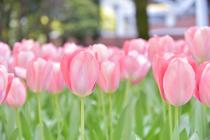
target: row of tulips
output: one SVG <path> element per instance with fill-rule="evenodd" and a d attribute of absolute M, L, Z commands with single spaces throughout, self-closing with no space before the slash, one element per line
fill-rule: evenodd
<path fill-rule="evenodd" d="M 108 139 L 113 140 L 113 127 L 112 94 L 115 93 L 119 86 L 121 81 L 126 81 L 127 85 L 127 90 L 130 84 L 138 85 L 147 74 L 151 66 L 153 71 L 154 78 L 159 88 L 162 99 L 164 103 L 168 104 L 169 108 L 169 121 L 170 135 L 172 138 L 172 118 L 171 105 L 176 107 L 176 127 L 178 127 L 179 107 L 187 103 L 193 96 L 204 105 L 210 106 L 210 98 L 209 94 L 210 86 L 210 81 L 208 77 L 210 76 L 210 44 L 208 40 L 210 36 L 210 27 L 190 27 L 185 34 L 185 40 L 181 40 L 175 41 L 171 36 L 154 36 L 147 41 L 142 39 L 134 39 L 125 42 L 122 49 L 112 46 L 106 46 L 103 44 L 96 44 L 86 47 L 81 46 L 71 43 L 65 43 L 63 47 L 56 47 L 52 44 L 44 44 L 42 45 L 35 41 L 31 40 L 23 40 L 14 44 L 11 51 L 8 45 L 2 42 L 0 44 L 0 103 L 6 103 L 11 107 L 16 108 L 18 113 L 18 108 L 25 104 L 28 88 L 35 93 L 37 97 L 39 122 L 41 129 L 41 139 L 45 139 L 41 110 L 42 108 L 39 93 L 46 92 L 53 94 L 57 94 L 62 92 L 67 87 L 71 92 L 79 97 L 81 101 L 81 121 L 80 136 L 82 140 L 85 139 L 84 103 L 86 96 L 91 95 L 97 85 L 103 93 L 108 94 L 109 98 L 109 129 Z M 124 103 L 122 106 L 129 104 L 128 93 L 126 90 Z M 19 130 L 19 140 L 23 140 L 22 139 L 21 128 Z"/>

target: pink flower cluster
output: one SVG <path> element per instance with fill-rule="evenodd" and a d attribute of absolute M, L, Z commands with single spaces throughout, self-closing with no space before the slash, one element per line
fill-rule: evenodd
<path fill-rule="evenodd" d="M 6 102 L 9 106 L 18 107 L 23 105 L 26 99 L 26 86 L 35 93 L 46 92 L 55 94 L 61 92 L 66 86 L 75 94 L 82 97 L 90 95 L 97 84 L 104 93 L 114 93 L 119 86 L 121 80 L 127 80 L 134 84 L 139 83 L 147 74 L 152 64 L 154 78 L 160 90 L 162 99 L 168 103 L 176 106 L 180 106 L 188 102 L 194 96 L 202 103 L 210 106 L 210 82 L 209 78 L 210 74 L 210 44 L 208 40 L 210 37 L 210 27 L 190 27 L 185 34 L 185 39 L 176 41 L 171 36 L 154 36 L 147 41 L 142 39 L 134 39 L 126 41 L 121 49 L 113 46 L 107 46 L 103 44 L 96 44 L 84 47 L 71 43 L 65 43 L 63 47 L 57 47 L 52 44 L 46 44 L 42 45 L 35 41 L 31 40 L 23 40 L 14 44 L 11 51 L 7 44 L 0 42 L 0 103 Z"/>

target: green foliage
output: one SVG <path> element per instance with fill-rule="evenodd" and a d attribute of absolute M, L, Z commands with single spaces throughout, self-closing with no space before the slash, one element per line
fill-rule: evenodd
<path fill-rule="evenodd" d="M 48 41 L 51 39 L 60 38 L 64 40 L 71 37 L 79 39 L 80 41 L 84 41 L 87 37 L 94 38 L 98 36 L 99 24 L 99 8 L 97 0 L 58 0 L 60 1 L 54 0 L 0 0 L 0 39 L 7 42 L 12 43 L 23 38 L 32 38 L 37 39 L 41 41 Z"/>
<path fill-rule="evenodd" d="M 125 82 L 123 81 L 118 91 L 112 95 L 113 107 L 113 124 L 112 122 L 113 130 L 113 140 L 169 140 L 169 133 L 168 112 L 167 105 L 161 101 L 157 88 L 150 72 L 149 75 L 140 84 L 129 87 L 128 98 L 128 103 L 125 104 Z M 80 102 L 79 98 L 66 89 L 64 92 L 58 95 L 52 95 L 48 93 L 40 93 L 42 108 L 41 113 L 44 125 L 44 135 L 46 140 L 78 140 L 80 137 Z M 209 132 L 210 128 L 209 124 L 209 110 L 193 98 L 189 103 L 179 108 L 180 113 L 179 127 L 174 129 L 172 138 L 177 140 L 177 135 L 179 135 L 180 140 L 202 140 L 209 139 L 210 134 Z M 108 140 L 109 120 L 109 105 L 108 94 L 101 93 L 98 87 L 97 87 L 93 94 L 85 98 L 85 134 L 86 140 Z M 20 110 L 21 125 L 23 136 L 25 140 L 40 140 L 41 134 L 41 129 L 38 123 L 37 106 L 36 94 L 28 90 L 28 98 L 26 103 Z M 15 114 L 15 109 L 7 107 L 5 104 L 0 107 L 0 140 L 17 140 L 18 134 L 18 128 L 16 127 Z M 172 118 L 174 118 L 174 107 L 172 107 Z M 58 107 L 55 103 L 57 97 L 58 101 Z M 60 137 L 58 137 L 59 131 L 60 128 Z M 59 111 L 55 108 L 60 108 Z"/>

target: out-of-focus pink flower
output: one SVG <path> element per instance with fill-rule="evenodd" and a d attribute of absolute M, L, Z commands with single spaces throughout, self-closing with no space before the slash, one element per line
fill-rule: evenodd
<path fill-rule="evenodd" d="M 200 63 L 204 61 L 206 61 L 210 59 L 210 45 L 209 41 L 210 35 L 210 27 L 190 27 L 185 33 L 185 39 L 187 42 L 189 46 L 190 51 L 198 63 Z"/>
<path fill-rule="evenodd" d="M 11 53 L 9 46 L 5 43 L 1 42 L 0 43 L 0 63 L 1 65 L 5 65 L 7 68 L 8 65 Z"/>
<path fill-rule="evenodd" d="M 61 63 L 61 69 L 65 82 L 70 89 L 71 89 L 73 93 L 79 96 L 87 96 L 91 94 L 95 86 L 97 79 L 98 79 L 99 67 L 98 61 L 96 59 L 93 53 L 90 51 L 86 49 L 82 49 L 84 50 L 79 50 L 75 51 L 72 53 L 63 57 L 63 59 Z"/>
<path fill-rule="evenodd" d="M 23 106 L 24 102 L 25 104 L 26 98 L 26 88 L 22 81 L 18 78 L 14 78 L 12 81 L 12 82 L 8 95 L 6 99 L 6 103 L 11 107 L 15 107 L 15 108 Z"/>
<path fill-rule="evenodd" d="M 24 39 L 20 42 L 16 42 L 13 47 L 13 55 L 18 54 L 20 52 L 25 51 L 29 51 L 33 52 L 34 55 L 38 57 L 39 55 L 40 57 L 40 44 L 37 42 L 33 40 L 28 40 Z"/>
<path fill-rule="evenodd" d="M 100 65 L 99 72 L 98 84 L 102 90 L 106 93 L 112 93 L 116 91 L 119 85 L 120 81 L 120 67 L 118 63 L 116 62 L 107 61 L 103 61 Z"/>
<path fill-rule="evenodd" d="M 108 48 L 108 53 L 109 51 L 108 55 L 109 53 L 108 60 L 116 62 L 120 62 L 120 60 L 125 54 L 125 52 L 123 50 L 116 47 L 112 47 Z"/>
<path fill-rule="evenodd" d="M 123 50 L 124 49 L 126 56 L 130 51 L 134 50 L 138 52 L 138 53 L 143 55 L 147 55 L 148 51 L 148 43 L 144 40 L 140 38 L 138 39 L 134 39 L 127 41 L 126 40 L 123 46 Z"/>
<path fill-rule="evenodd" d="M 109 54 L 108 48 L 103 44 L 96 44 L 92 46 L 90 46 L 90 48 L 95 54 L 95 56 L 99 62 L 103 61 L 107 59 Z"/>
<path fill-rule="evenodd" d="M 31 60 L 36 58 L 40 56 L 41 54 L 40 49 L 40 45 L 39 43 L 32 40 L 28 40 L 24 39 L 20 42 L 16 42 L 13 47 L 13 54 L 12 63 L 10 63 L 10 71 L 12 71 L 11 68 L 13 68 L 13 70 L 18 77 L 26 79 L 26 68 L 28 64 Z M 12 66 L 14 67 L 11 67 Z"/>
<path fill-rule="evenodd" d="M 53 64 L 52 72 L 52 76 L 50 82 L 49 80 L 48 92 L 51 93 L 55 93 L 55 94 L 60 92 L 64 89 L 65 85 L 65 84 L 62 73 L 61 74 L 60 63 L 56 62 L 55 62 Z"/>
<path fill-rule="evenodd" d="M 175 41 L 175 46 L 174 53 L 179 54 L 181 54 L 182 53 L 190 56 L 191 54 L 189 50 L 189 46 L 185 40 L 179 40 Z"/>
<path fill-rule="evenodd" d="M 34 53 L 30 51 L 24 51 L 20 52 L 17 54 L 13 56 L 13 61 L 14 71 L 17 76 L 21 78 L 24 78 L 25 80 L 26 76 L 26 69 L 29 62 L 35 58 Z"/>
<path fill-rule="evenodd" d="M 156 36 L 155 36 L 149 39 L 148 43 L 149 45 L 149 58 L 152 62 L 154 56 L 157 54 L 160 54 L 166 52 L 173 52 L 173 51 L 175 47 L 175 41 L 169 36 L 167 35 L 162 37 Z"/>
<path fill-rule="evenodd" d="M 57 49 L 52 43 L 48 43 L 50 44 L 44 44 L 41 48 L 41 57 L 46 60 L 55 60 L 57 56 L 57 52 L 58 54 Z"/>
<path fill-rule="evenodd" d="M 26 75 L 26 79 L 28 87 L 33 91 L 33 92 L 38 93 L 42 91 L 46 91 L 49 85 L 49 80 L 51 80 L 52 74 L 53 65 L 51 61 L 47 61 L 41 58 L 38 58 L 38 59 L 30 61 L 27 67 Z"/>
<path fill-rule="evenodd" d="M 9 74 L 7 71 L 6 67 L 4 65 L 0 65 L 0 104 L 2 104 L 6 98 L 10 89 L 12 81 L 12 80 L 14 76 L 13 74 Z"/>
<path fill-rule="evenodd" d="M 77 45 L 73 43 L 65 43 L 64 45 L 64 49 L 63 50 L 64 54 L 70 54 L 77 50 L 78 49 L 79 49 L 81 48 Z"/>
<path fill-rule="evenodd" d="M 150 63 L 148 59 L 143 55 L 138 54 L 138 52 L 136 51 L 130 51 L 128 55 L 123 56 L 120 60 L 121 77 L 124 79 L 129 79 L 127 80 L 134 82 L 132 83 L 137 83 L 143 79 L 146 75 L 150 67 Z"/>
<path fill-rule="evenodd" d="M 189 101 L 195 92 L 196 91 L 196 87 L 195 66 L 195 62 L 190 58 L 185 57 L 180 55 L 180 56 L 168 53 L 166 53 L 162 55 L 156 55 L 154 59 L 153 60 L 153 71 L 155 79 L 160 90 L 161 95 L 164 100 L 169 103 L 176 106 L 180 106 L 183 105 Z"/>

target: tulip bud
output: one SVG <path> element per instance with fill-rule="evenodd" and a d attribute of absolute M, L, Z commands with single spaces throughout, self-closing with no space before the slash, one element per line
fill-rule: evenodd
<path fill-rule="evenodd" d="M 47 89 L 49 85 L 49 80 L 51 79 L 52 75 L 52 71 L 53 65 L 51 61 L 47 61 L 41 58 L 37 58 L 39 59 L 33 60 L 29 63 L 27 67 L 26 78 L 27 84 L 30 89 L 36 93 L 40 93 L 38 92 L 43 91 L 47 90 Z"/>
<path fill-rule="evenodd" d="M 58 93 L 62 91 L 64 89 L 65 85 L 62 73 L 61 74 L 60 63 L 54 62 L 53 65 L 52 71 L 52 75 L 51 80 L 49 80 L 48 92 L 51 93 Z"/>
<path fill-rule="evenodd" d="M 95 86 L 96 82 L 98 78 L 98 73 L 99 69 L 98 62 L 91 51 L 87 50 L 78 50 L 73 53 L 65 56 L 64 57 L 61 63 L 61 68 L 64 79 L 67 85 L 72 91 L 75 94 L 79 96 L 87 96 L 91 94 Z"/>
<path fill-rule="evenodd" d="M 10 89 L 11 83 L 13 78 L 13 74 L 10 74 L 8 73 L 6 68 L 4 67 L 6 66 L 0 65 L 0 104 L 5 100 L 7 96 Z"/>
<path fill-rule="evenodd" d="M 6 103 L 11 107 L 19 107 L 23 106 L 24 102 L 25 104 L 26 96 L 26 88 L 24 84 L 23 84 L 19 78 L 14 78 L 11 85 L 8 95 L 6 99 Z"/>
<path fill-rule="evenodd" d="M 99 76 L 98 83 L 101 89 L 106 93 L 112 93 L 117 90 L 118 87 L 120 82 L 120 68 L 118 63 L 109 61 L 105 61 L 101 63 L 99 71 Z"/>

